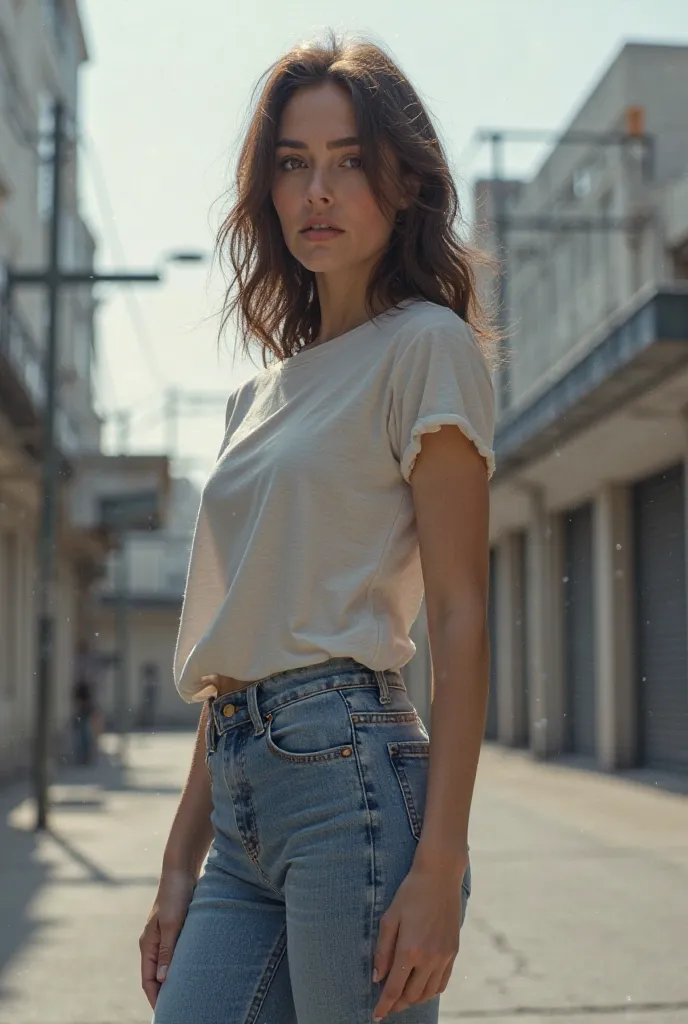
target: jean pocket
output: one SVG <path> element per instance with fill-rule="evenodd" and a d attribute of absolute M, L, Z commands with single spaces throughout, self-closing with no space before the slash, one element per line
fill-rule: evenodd
<path fill-rule="evenodd" d="M 387 742 L 388 753 L 401 790 L 411 831 L 415 839 L 419 841 L 423 822 L 425 808 L 429 762 L 430 745 L 429 740 L 406 740 Z"/>
<path fill-rule="evenodd" d="M 309 764 L 352 759 L 354 752 L 354 741 L 350 719 L 345 701 L 337 690 L 316 694 L 279 706 L 266 716 L 265 742 L 269 752 L 285 761 L 295 764 Z"/>

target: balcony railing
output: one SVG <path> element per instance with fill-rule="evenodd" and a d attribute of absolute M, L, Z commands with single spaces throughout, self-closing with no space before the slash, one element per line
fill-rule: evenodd
<path fill-rule="evenodd" d="M 146 535 L 130 534 L 126 539 L 127 577 L 127 597 L 132 600 L 141 599 L 151 600 L 156 598 L 166 601 L 181 601 L 184 591 L 189 554 L 192 539 L 190 535 Z M 107 572 L 99 588 L 100 596 L 113 599 L 117 593 L 117 553 L 113 552 L 108 561 Z"/>

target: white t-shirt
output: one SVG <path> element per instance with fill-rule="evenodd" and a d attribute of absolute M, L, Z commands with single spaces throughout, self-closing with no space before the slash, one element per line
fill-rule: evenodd
<path fill-rule="evenodd" d="M 423 586 L 410 477 L 423 432 L 438 430 L 442 424 L 456 424 L 475 444 L 493 473 L 494 394 L 488 365 L 469 327 L 452 311 L 429 302 L 411 301 L 330 341 L 302 351 L 256 375 L 229 396 L 225 433 L 218 460 L 203 490 L 192 547 L 175 658 L 175 683 L 186 702 L 200 701 L 216 691 L 201 678 L 218 673 L 249 683 L 281 671 L 321 663 L 331 657 L 350 656 L 377 671 L 402 667 L 416 651 L 408 632 L 421 607 Z"/>

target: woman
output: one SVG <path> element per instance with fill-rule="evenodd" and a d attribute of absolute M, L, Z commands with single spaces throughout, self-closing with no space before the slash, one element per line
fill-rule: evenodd
<path fill-rule="evenodd" d="M 457 196 L 435 130 L 414 90 L 389 57 L 374 45 L 331 41 L 287 53 L 268 74 L 238 162 L 237 197 L 217 239 L 233 270 L 223 318 L 237 317 L 247 350 L 258 344 L 265 368 L 229 397 L 223 445 L 202 497 L 191 556 L 175 662 L 175 682 L 184 700 L 203 702 L 190 774 L 166 846 L 159 889 L 140 942 L 143 986 L 159 1024 L 347 1024 L 389 1018 L 404 1024 L 435 1023 L 455 957 L 470 887 L 468 821 L 487 702 L 488 479 L 493 470 L 493 391 L 485 352 L 490 336 L 476 298 L 470 253 L 454 233 Z M 415 651 L 407 633 L 421 606 L 424 580 L 433 669 L 432 746 L 398 671 Z"/>

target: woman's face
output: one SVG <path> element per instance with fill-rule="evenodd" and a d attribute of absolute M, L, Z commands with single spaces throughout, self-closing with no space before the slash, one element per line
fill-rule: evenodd
<path fill-rule="evenodd" d="M 295 258 L 309 270 L 327 275 L 370 270 L 387 246 L 392 230 L 392 222 L 385 216 L 374 198 L 361 167 L 361 148 L 356 137 L 357 131 L 352 103 L 343 90 L 331 83 L 299 89 L 285 107 L 278 129 L 272 197 L 287 246 Z"/>

